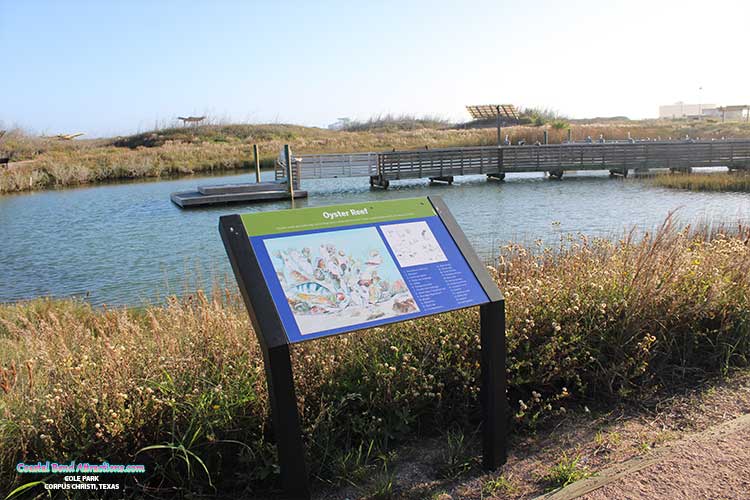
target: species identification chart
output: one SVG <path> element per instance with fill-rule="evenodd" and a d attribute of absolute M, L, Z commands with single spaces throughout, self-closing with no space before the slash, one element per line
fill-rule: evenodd
<path fill-rule="evenodd" d="M 489 299 L 428 197 L 259 213 L 241 215 L 242 221 L 290 343 L 361 329 L 486 303 Z"/>

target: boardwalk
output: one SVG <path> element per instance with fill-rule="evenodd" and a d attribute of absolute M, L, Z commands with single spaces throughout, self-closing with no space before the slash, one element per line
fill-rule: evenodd
<path fill-rule="evenodd" d="M 691 141 L 651 141 L 553 144 L 545 145 L 523 145 L 433 149 L 345 154 L 305 155 L 296 157 L 294 169 L 300 180 L 346 177 L 369 177 L 371 185 L 387 188 L 391 180 L 426 178 L 437 181 L 452 182 L 454 176 L 484 174 L 491 178 L 503 179 L 507 173 L 544 172 L 553 178 L 561 179 L 565 171 L 595 170 L 608 171 L 613 175 L 626 176 L 630 170 L 640 171 L 656 168 L 684 171 L 704 167 L 726 167 L 732 170 L 750 170 L 750 140 Z M 276 171 L 277 181 L 286 178 L 284 165 L 279 165 Z"/>

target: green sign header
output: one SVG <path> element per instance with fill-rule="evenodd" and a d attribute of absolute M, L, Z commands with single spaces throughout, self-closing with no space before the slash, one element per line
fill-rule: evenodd
<path fill-rule="evenodd" d="M 347 226 L 426 217 L 437 215 L 427 197 L 374 202 L 345 204 L 330 206 L 245 214 L 240 215 L 248 236 L 258 236 Z"/>

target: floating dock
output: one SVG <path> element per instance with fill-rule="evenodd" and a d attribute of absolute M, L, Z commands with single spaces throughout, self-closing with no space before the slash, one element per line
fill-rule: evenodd
<path fill-rule="evenodd" d="M 184 208 L 221 204 L 248 202 L 258 202 L 289 199 L 291 198 L 286 181 L 269 182 L 199 186 L 196 191 L 175 192 L 171 194 L 171 200 L 177 205 Z M 293 193 L 294 199 L 307 197 L 307 191 L 294 189 Z"/>

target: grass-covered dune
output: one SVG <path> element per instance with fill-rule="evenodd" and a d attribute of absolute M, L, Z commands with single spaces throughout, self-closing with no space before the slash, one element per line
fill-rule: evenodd
<path fill-rule="evenodd" d="M 363 122 L 355 122 L 343 131 L 281 124 L 261 125 L 233 124 L 167 128 L 124 137 L 64 141 L 33 136 L 18 130 L 11 130 L 0 139 L 0 158 L 11 156 L 11 165 L 0 165 L 0 193 L 42 189 L 124 179 L 185 175 L 202 172 L 252 168 L 252 144 L 259 146 L 264 167 L 270 167 L 284 144 L 290 144 L 295 153 L 329 153 L 401 149 L 491 145 L 496 143 L 496 131 L 492 128 L 474 128 L 464 125 L 453 125 L 437 119 L 420 119 L 412 117 L 387 117 Z M 566 141 L 569 128 L 576 140 L 602 135 L 608 139 L 643 138 L 698 136 L 708 138 L 735 137 L 750 137 L 750 124 L 742 123 L 731 124 L 659 121 L 571 122 L 558 119 L 545 123 L 542 119 L 539 126 L 529 125 L 503 128 L 513 143 L 523 139 L 530 143 L 542 140 L 545 129 L 552 143 Z"/>
<path fill-rule="evenodd" d="M 271 167 L 284 144 L 290 144 L 295 152 L 308 153 L 381 150 L 394 147 L 400 148 L 478 144 L 485 140 L 486 131 L 469 130 L 453 131 L 434 129 L 404 130 L 384 130 L 377 132 L 358 132 L 336 131 L 290 125 L 210 125 L 198 127 L 180 127 L 113 139 L 62 141 L 32 137 L 16 132 L 6 136 L 0 148 L 14 152 L 13 161 L 23 161 L 8 167 L 0 166 L 0 193 L 66 186 L 114 180 L 182 175 L 204 172 L 253 168 L 252 144 L 258 144 L 263 168 Z"/>
<path fill-rule="evenodd" d="M 672 175 L 660 175 L 653 178 L 653 182 L 656 186 L 668 188 L 683 189 L 694 191 L 735 192 L 750 192 L 750 174 L 743 171 L 731 172 L 713 173 L 707 174 L 703 173 Z"/>
<path fill-rule="evenodd" d="M 234 496 L 271 488 L 276 478 L 275 454 L 268 422 L 268 403 L 261 359 L 243 306 L 232 291 L 211 297 L 199 293 L 142 309 L 95 309 L 78 301 L 42 299 L 0 306 L 0 489 L 2 495 L 30 479 L 13 475 L 16 462 L 43 460 L 106 460 L 112 463 L 146 463 L 147 475 L 139 480 L 149 494 L 158 497 L 190 492 Z M 668 221 L 660 232 L 641 238 L 629 235 L 618 241 L 578 239 L 551 250 L 508 245 L 493 273 L 507 300 L 509 394 L 516 432 L 553 420 L 573 404 L 644 398 L 649 392 L 749 364 L 750 344 L 750 232 L 745 228 L 713 232 L 676 230 Z M 477 309 L 469 310 L 300 345 L 292 351 L 299 403 L 312 471 L 317 485 L 357 482 L 369 472 L 378 455 L 400 443 L 453 428 L 475 429 L 479 413 L 479 346 Z"/>

